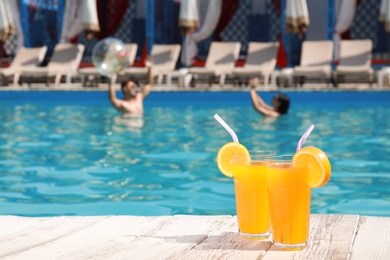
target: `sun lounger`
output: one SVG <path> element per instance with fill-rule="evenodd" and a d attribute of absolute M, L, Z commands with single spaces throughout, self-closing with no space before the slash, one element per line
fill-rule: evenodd
<path fill-rule="evenodd" d="M 189 73 L 193 75 L 194 83 L 195 85 L 195 81 L 201 78 L 208 78 L 210 85 L 214 78 L 219 78 L 219 83 L 222 87 L 224 85 L 226 76 L 231 75 L 234 69 L 236 60 L 237 60 L 239 55 L 241 44 L 238 42 L 212 42 L 207 56 L 206 63 L 204 67 L 193 67 L 189 69 Z"/>
<path fill-rule="evenodd" d="M 155 77 L 157 77 L 157 84 L 161 85 L 164 77 L 168 73 L 174 71 L 180 54 L 181 46 L 178 44 L 154 44 L 151 51 L 150 56 L 152 63 L 152 71 Z M 123 70 L 122 75 L 127 76 L 138 79 L 146 78 L 148 73 L 148 68 L 144 67 L 131 67 Z"/>
<path fill-rule="evenodd" d="M 330 83 L 331 79 L 332 68 L 331 66 L 333 58 L 333 41 L 303 41 L 302 47 L 300 65 L 294 67 L 293 76 L 293 84 L 299 83 L 303 85 L 306 79 L 324 79 L 326 83 Z"/>
<path fill-rule="evenodd" d="M 59 86 L 62 76 L 67 76 L 76 74 L 84 51 L 84 45 L 80 44 L 74 44 L 62 43 L 56 45 L 54 49 L 53 53 L 46 67 L 26 68 L 22 69 L 22 78 L 30 78 L 30 80 L 37 78 L 45 78 L 47 85 L 50 79 L 54 77 L 55 79 L 55 85 Z M 69 79 L 69 77 L 66 78 Z"/>
<path fill-rule="evenodd" d="M 86 67 L 84 68 L 80 68 L 78 69 L 78 73 L 81 78 L 83 86 L 87 86 L 90 85 L 94 86 L 98 86 L 98 85 L 100 81 L 100 77 L 101 75 L 95 67 Z M 132 66 L 134 62 L 138 48 L 138 45 L 134 43 L 127 43 L 129 44 L 125 44 L 127 52 L 129 65 Z M 124 72 L 120 72 L 121 75 Z"/>
<path fill-rule="evenodd" d="M 334 72 L 334 77 L 336 86 L 341 81 L 345 82 L 352 79 L 363 79 L 367 80 L 371 84 L 373 80 L 373 76 L 374 72 L 371 66 L 371 60 L 373 44 L 371 39 L 367 39 L 365 40 L 342 40 L 340 44 L 340 48 L 339 63 Z"/>
<path fill-rule="evenodd" d="M 15 87 L 18 83 L 21 74 L 23 69 L 36 68 L 43 60 L 47 51 L 47 46 L 42 47 L 28 48 L 24 47 L 20 48 L 17 52 L 9 67 L 0 69 L 0 75 L 2 76 L 6 83 L 8 83 L 8 78 L 13 76 L 13 83 Z"/>
<path fill-rule="evenodd" d="M 273 72 L 275 68 L 276 62 L 277 53 L 279 45 L 279 42 L 250 42 L 248 45 L 248 49 L 245 64 L 243 67 L 236 67 L 233 69 L 232 76 L 237 81 L 241 83 L 243 81 L 247 82 L 250 78 L 255 77 L 264 77 L 264 84 L 268 86 L 270 76 Z"/>

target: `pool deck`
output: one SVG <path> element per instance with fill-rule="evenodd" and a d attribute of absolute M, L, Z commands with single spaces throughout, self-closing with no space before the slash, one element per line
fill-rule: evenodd
<path fill-rule="evenodd" d="M 181 215 L 167 216 L 89 216 L 32 217 L 0 216 L 0 259 L 7 259 L 171 259 L 275 259 L 279 260 L 288 259 L 343 259 L 386 260 L 390 259 L 390 217 L 375 217 L 352 215 L 311 214 L 309 246 L 302 251 L 281 251 L 276 248 L 269 239 L 261 241 L 246 240 L 239 237 L 237 231 L 237 220 L 235 216 L 224 215 L 214 216 Z"/>
<path fill-rule="evenodd" d="M 301 87 L 298 86 L 294 87 L 286 87 L 268 86 L 260 85 L 256 90 L 263 91 L 368 91 L 390 91 L 390 86 L 385 85 L 380 89 L 375 82 L 371 85 L 364 83 L 349 83 L 341 84 L 336 88 L 331 87 L 333 86 L 320 83 L 308 83 Z M 81 83 L 75 83 L 69 84 L 63 83 L 59 86 L 52 85 L 48 86 L 42 83 L 35 83 L 28 86 L 26 83 L 21 86 L 15 86 L 11 84 L 7 86 L 0 86 L 0 91 L 24 91 L 28 90 L 49 91 L 107 91 L 108 87 L 108 83 L 100 83 L 98 87 L 83 87 Z M 241 87 L 230 84 L 227 84 L 221 87 L 217 84 L 213 84 L 211 87 L 207 84 L 198 84 L 195 88 L 187 87 L 180 87 L 176 84 L 168 85 L 165 84 L 161 85 L 157 85 L 153 86 L 153 91 L 159 91 L 163 92 L 168 91 L 183 91 L 187 92 L 208 91 L 214 92 L 223 91 L 242 91 L 249 90 L 249 87 L 242 85 Z M 116 89 L 120 91 L 120 84 L 116 83 Z"/>

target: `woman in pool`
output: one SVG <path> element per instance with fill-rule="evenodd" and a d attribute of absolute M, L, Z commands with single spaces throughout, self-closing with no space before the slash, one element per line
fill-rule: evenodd
<path fill-rule="evenodd" d="M 148 84 L 144 85 L 141 91 L 137 92 L 138 85 L 136 81 L 130 80 L 126 80 L 121 83 L 121 89 L 124 96 L 123 100 L 116 97 L 116 92 L 114 86 L 114 84 L 110 84 L 109 89 L 109 97 L 110 101 L 114 107 L 118 110 L 126 113 L 130 113 L 136 115 L 142 115 L 144 111 L 143 104 L 143 100 L 150 94 L 153 83 L 153 79 L 152 66 L 151 62 L 147 61 L 146 66 L 148 69 Z"/>
<path fill-rule="evenodd" d="M 255 110 L 260 113 L 266 116 L 274 117 L 278 117 L 283 114 L 286 114 L 289 108 L 290 102 L 290 100 L 287 95 L 283 94 L 278 94 L 272 98 L 272 106 L 267 105 L 260 96 L 256 93 L 256 88 L 259 84 L 259 79 L 257 78 L 252 78 L 249 83 L 251 88 L 250 93 L 252 104 Z"/>

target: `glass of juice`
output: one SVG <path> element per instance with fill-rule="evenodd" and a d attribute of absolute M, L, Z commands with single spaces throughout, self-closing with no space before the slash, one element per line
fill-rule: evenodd
<path fill-rule="evenodd" d="M 274 244 L 279 248 L 285 250 L 303 250 L 307 245 L 309 230 L 310 211 L 311 189 L 307 183 L 307 177 L 309 170 L 303 161 L 293 161 L 293 156 L 288 155 L 286 156 L 274 156 L 266 158 L 266 168 L 269 198 L 270 215 L 271 223 L 272 236 Z"/>
<path fill-rule="evenodd" d="M 233 155 L 232 166 L 236 203 L 236 209 L 240 236 L 241 236 L 247 239 L 260 240 L 269 237 L 270 233 L 269 205 L 266 175 L 265 158 L 276 154 L 276 153 L 269 151 L 249 151 L 250 155 Z"/>

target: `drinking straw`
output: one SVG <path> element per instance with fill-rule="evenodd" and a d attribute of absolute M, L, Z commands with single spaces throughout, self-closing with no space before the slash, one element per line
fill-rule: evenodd
<path fill-rule="evenodd" d="M 240 143 L 239 142 L 239 141 L 236 134 L 235 133 L 226 123 L 218 114 L 215 114 L 214 117 L 225 129 L 231 136 L 234 142 Z"/>
<path fill-rule="evenodd" d="M 307 129 L 303 135 L 300 139 L 297 145 L 296 151 L 300 150 L 301 149 L 303 144 L 306 140 L 307 138 L 310 134 L 313 129 L 314 129 L 314 125 L 310 125 Z"/>

